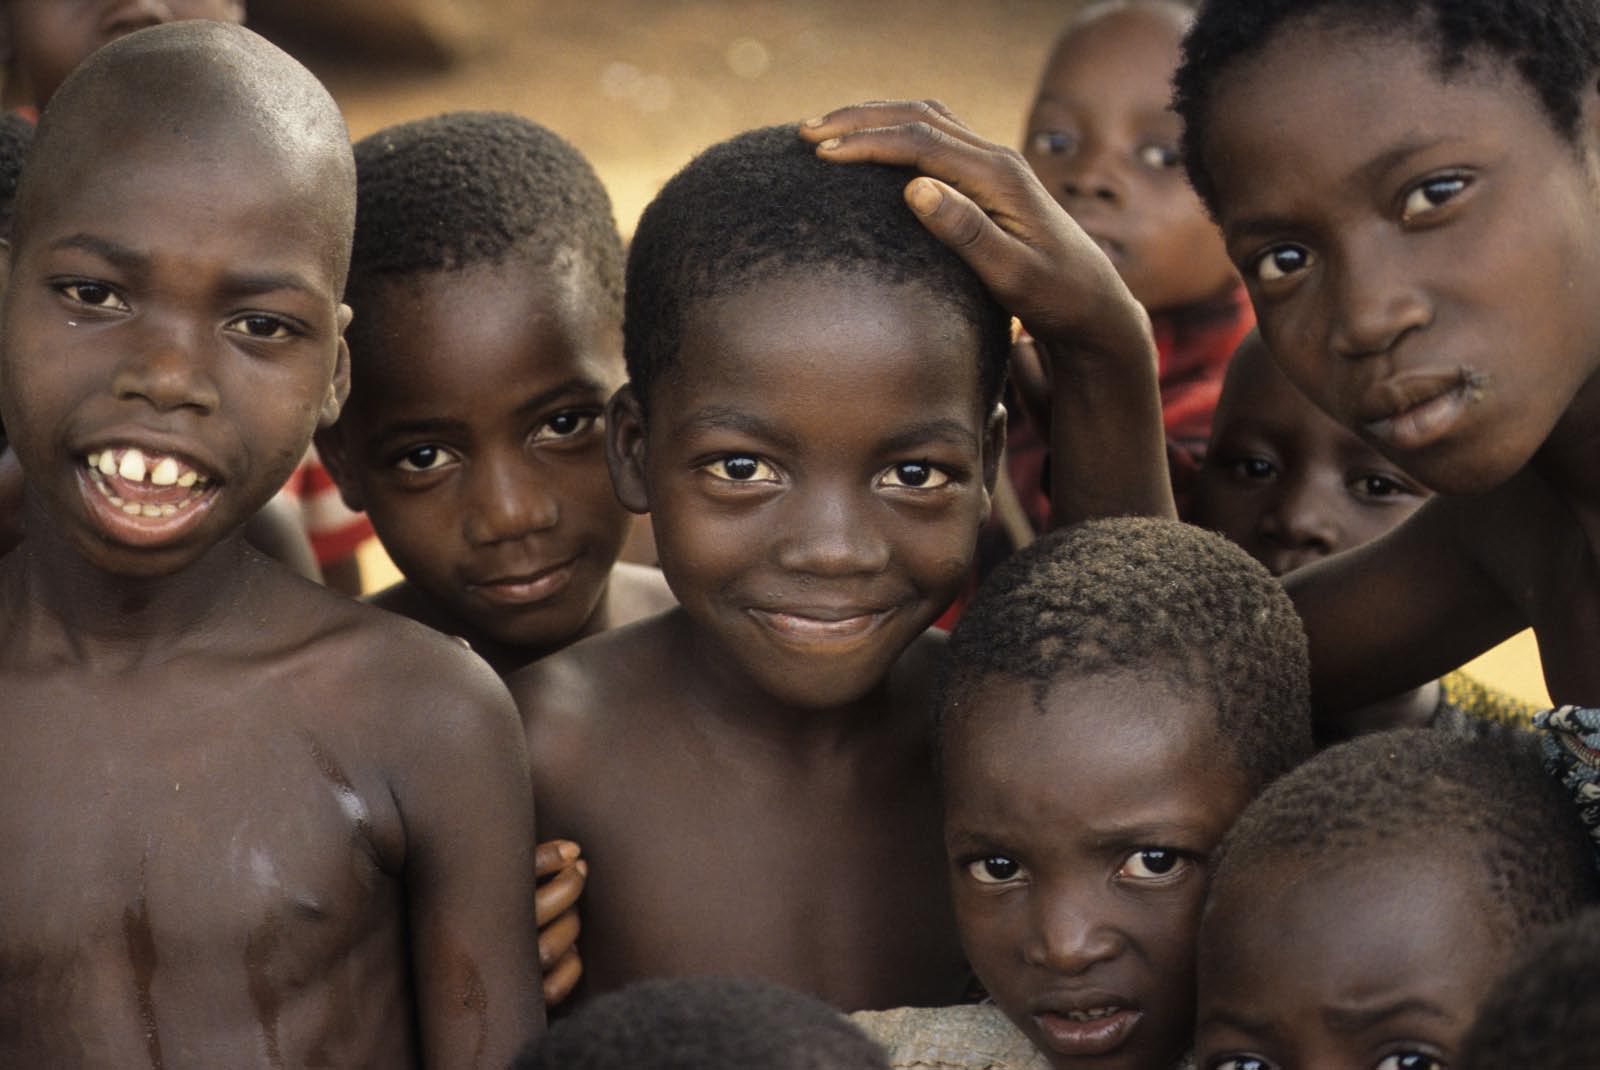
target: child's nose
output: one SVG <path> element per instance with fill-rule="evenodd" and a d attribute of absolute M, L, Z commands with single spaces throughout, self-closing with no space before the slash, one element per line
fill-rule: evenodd
<path fill-rule="evenodd" d="M 488 545 L 515 540 L 555 527 L 561 517 L 558 500 L 525 465 L 493 457 L 472 461 L 468 482 L 468 499 L 464 508 L 465 534 L 472 545 Z"/>
<path fill-rule="evenodd" d="M 1124 942 L 1116 927 L 1103 918 L 1090 900 L 1076 895 L 1041 894 L 1035 900 L 1031 932 L 1023 955 L 1028 964 L 1059 974 L 1071 976 L 1083 973 L 1099 963 L 1113 959 L 1122 951 Z"/>
<path fill-rule="evenodd" d="M 778 553 L 779 564 L 786 570 L 825 576 L 878 573 L 886 567 L 890 557 L 888 544 L 870 517 L 870 509 L 863 507 L 849 488 L 818 488 L 812 492 L 793 496 L 790 508 L 779 522 L 781 529 Z"/>
<path fill-rule="evenodd" d="M 1123 185 L 1110 152 L 1097 141 L 1088 140 L 1063 165 L 1062 187 L 1069 200 L 1095 200 L 1120 203 L 1124 195 Z"/>
<path fill-rule="evenodd" d="M 1338 526 L 1327 502 L 1329 488 L 1318 485 L 1314 480 L 1302 478 L 1282 481 L 1276 496 L 1261 516 L 1260 533 L 1270 541 L 1290 549 L 1311 550 L 1325 555 L 1333 553 L 1340 543 Z"/>
<path fill-rule="evenodd" d="M 212 377 L 203 345 L 199 340 L 186 337 L 178 332 L 159 331 L 136 339 L 133 349 L 119 364 L 112 382 L 113 393 L 120 399 L 141 399 L 160 412 L 190 408 L 206 413 L 214 411 L 220 403 L 218 389 Z"/>
<path fill-rule="evenodd" d="M 1425 294 L 1409 277 L 1404 263 L 1375 242 L 1356 246 L 1352 243 L 1330 267 L 1334 277 L 1334 305 L 1329 339 L 1330 349 L 1341 357 L 1357 358 L 1389 352 L 1410 332 L 1428 324 L 1432 313 Z"/>

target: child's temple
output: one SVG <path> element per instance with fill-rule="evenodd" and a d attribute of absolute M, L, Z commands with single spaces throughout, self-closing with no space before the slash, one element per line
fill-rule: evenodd
<path fill-rule="evenodd" d="M 0 1033 L 0 1067 L 927 1070 L 1497 1070 L 1600 1067 L 1600 6 L 1589 0 L 1080 0 L 1062 5 L 610 4 L 582 11 L 515 0 L 350 0 L 351 34 L 279 0 L 0 0 Z"/>

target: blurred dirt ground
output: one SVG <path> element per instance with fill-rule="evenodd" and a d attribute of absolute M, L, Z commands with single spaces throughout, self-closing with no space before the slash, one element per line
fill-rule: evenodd
<path fill-rule="evenodd" d="M 661 183 L 698 150 L 747 128 L 804 118 L 838 105 L 868 99 L 937 96 L 984 136 L 1015 145 L 1040 65 L 1057 30 L 1078 6 L 1073 0 L 903 4 L 876 0 L 800 2 L 713 0 L 594 0 L 581 3 L 529 0 L 401 0 L 403 31 L 419 25 L 458 58 L 452 67 L 429 66 L 429 49 L 411 40 L 372 41 L 374 52 L 390 47 L 413 62 L 380 68 L 368 57 L 350 60 L 289 40 L 335 92 L 357 138 L 391 123 L 459 108 L 515 111 L 555 129 L 588 155 L 611 192 L 625 233 Z M 384 26 L 359 14 L 377 0 L 346 0 L 341 17 L 347 33 L 370 38 Z M 315 5 L 305 4 L 299 20 L 316 28 Z"/>

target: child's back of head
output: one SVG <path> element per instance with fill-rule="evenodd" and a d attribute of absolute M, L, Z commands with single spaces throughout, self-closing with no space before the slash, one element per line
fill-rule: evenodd
<path fill-rule="evenodd" d="M 1512 732 L 1471 739 L 1423 730 L 1374 734 L 1327 750 L 1271 787 L 1240 816 L 1219 854 L 1201 929 L 1197 1037 L 1198 1065 L 1235 1066 L 1228 1060 L 1259 1059 L 1278 1068 L 1355 1065 L 1380 1035 L 1396 1057 L 1426 1056 L 1452 1066 L 1481 1000 L 1529 937 L 1594 901 L 1597 885 L 1592 852 L 1567 795 L 1546 772 L 1530 739 Z"/>
<path fill-rule="evenodd" d="M 883 1052 L 840 1014 L 817 999 L 765 982 L 712 978 L 642 981 L 591 1003 L 553 1028 L 542 1043 L 516 1063 L 521 1070 L 889 1070 Z"/>
<path fill-rule="evenodd" d="M 979 978 L 1006 1016 L 1057 1066 L 1117 1054 L 1126 1065 L 1171 1066 L 1183 1055 L 1191 1037 L 1195 925 L 1212 853 L 1236 815 L 1254 794 L 1311 752 L 1305 637 L 1282 587 L 1240 549 L 1214 534 L 1170 521 L 1126 518 L 1085 523 L 1041 540 L 1009 559 L 992 575 L 951 635 L 948 675 L 939 700 L 946 839 L 962 941 Z"/>

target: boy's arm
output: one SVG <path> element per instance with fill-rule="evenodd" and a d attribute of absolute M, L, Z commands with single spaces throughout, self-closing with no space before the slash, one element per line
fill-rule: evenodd
<path fill-rule="evenodd" d="M 1149 320 L 1103 253 L 1044 189 L 1018 152 L 980 139 L 936 102 L 891 102 L 850 106 L 804 124 L 800 130 L 825 159 L 842 163 L 866 161 L 913 167 L 925 174 L 907 185 L 906 200 L 925 226 L 967 261 L 1005 308 L 1021 320 L 1049 360 L 1052 380 L 1052 499 L 1054 524 L 1060 525 L 1100 516 L 1127 514 L 1176 516 L 1167 470 L 1154 343 Z"/>
<path fill-rule="evenodd" d="M 1284 582 L 1303 620 L 1309 641 L 1315 715 L 1320 727 L 1337 726 L 1341 714 L 1435 680 L 1503 640 L 1523 626 L 1517 610 L 1462 536 L 1472 503 L 1443 497 L 1431 500 L 1397 528 L 1377 540 L 1291 573 Z"/>
<path fill-rule="evenodd" d="M 405 883 L 422 1064 L 430 1068 L 505 1066 L 544 1026 L 536 943 L 533 799 L 521 725 L 508 693 L 488 668 L 465 651 L 442 650 L 439 664 L 411 675 L 409 738 L 400 742 L 401 758 L 392 780 L 406 835 Z"/>

